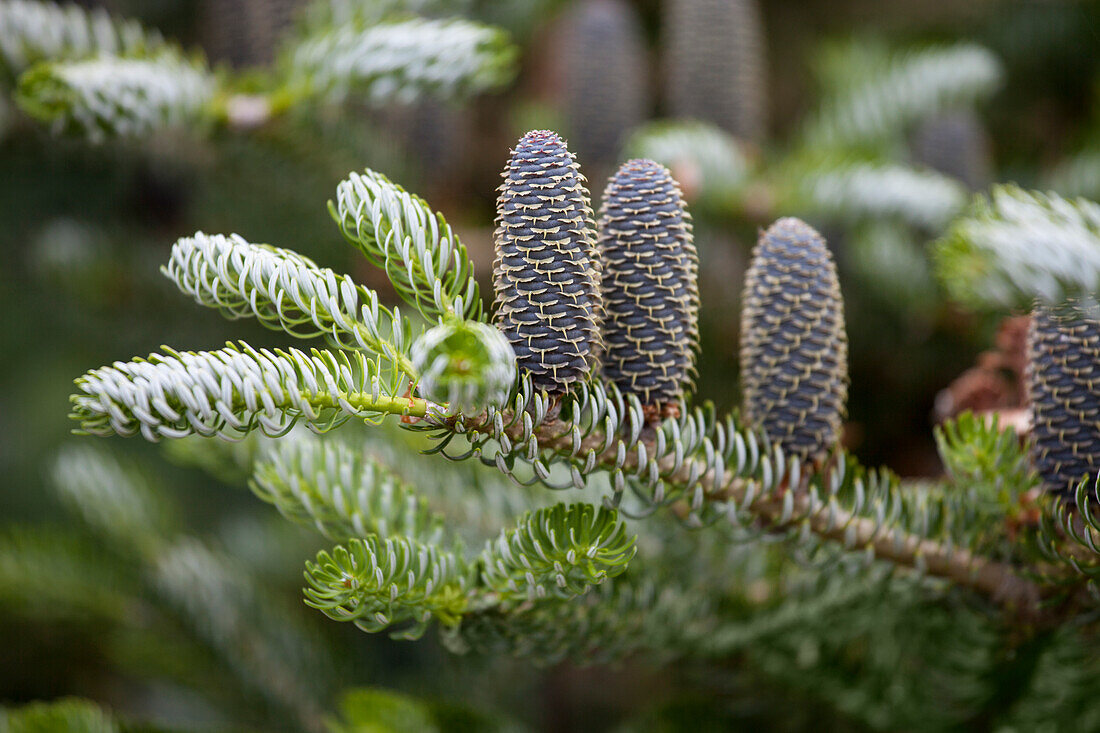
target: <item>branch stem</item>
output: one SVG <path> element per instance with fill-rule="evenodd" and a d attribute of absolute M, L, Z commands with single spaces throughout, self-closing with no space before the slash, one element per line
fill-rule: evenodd
<path fill-rule="evenodd" d="M 868 548 L 877 559 L 920 570 L 931 576 L 947 579 L 978 592 L 1019 617 L 1032 618 L 1037 617 L 1042 593 L 1039 584 L 1024 577 L 1014 566 L 977 555 L 965 549 L 896 529 L 884 529 L 871 519 L 861 517 L 835 506 L 823 505 L 815 512 L 806 493 L 795 490 L 792 509 L 784 522 L 783 495 L 779 491 L 758 496 L 744 509 L 769 527 L 780 529 L 806 523 L 814 534 L 825 539 L 841 542 L 850 548 Z M 716 486 L 713 472 L 699 459 L 685 460 L 680 469 L 667 476 L 666 484 L 685 486 L 695 471 L 707 501 L 736 501 L 740 507 L 751 484 L 743 478 L 733 477 Z M 557 419 L 543 424 L 534 431 L 541 448 L 572 451 L 569 425 Z M 584 455 L 590 450 L 597 450 L 597 464 L 607 469 L 616 466 L 617 446 L 600 452 L 605 440 L 602 431 L 595 430 L 583 442 L 577 455 Z M 637 451 L 628 451 L 622 467 L 626 470 L 637 469 Z M 653 456 L 656 450 L 654 438 L 643 436 L 640 440 Z M 674 458 L 668 455 L 659 465 L 664 472 L 672 469 Z M 509 429 L 510 437 L 518 438 L 522 433 L 522 425 Z"/>
<path fill-rule="evenodd" d="M 312 396 L 306 393 L 302 393 L 304 399 L 316 406 L 326 408 L 340 408 L 342 402 L 346 402 L 358 410 L 421 418 L 434 414 L 442 414 L 442 408 L 422 398 L 411 397 L 392 397 L 380 395 L 376 398 L 368 392 L 353 392 L 337 397 L 329 393 L 323 393 Z"/>

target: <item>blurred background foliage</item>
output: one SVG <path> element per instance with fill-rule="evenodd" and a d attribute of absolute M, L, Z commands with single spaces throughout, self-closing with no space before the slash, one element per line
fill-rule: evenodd
<path fill-rule="evenodd" d="M 915 729 L 969 723 L 991 731 L 999 719 L 993 682 L 974 674 L 937 715 L 921 717 L 934 698 L 905 699 L 917 686 L 887 683 L 899 658 L 918 666 L 931 649 L 971 632 L 965 607 L 949 614 L 911 589 L 884 606 L 868 587 L 818 616 L 806 610 L 701 665 L 552 666 L 445 652 L 437 643 L 403 644 L 326 622 L 299 602 L 301 561 L 323 545 L 241 490 L 251 449 L 111 441 L 123 469 L 73 449 L 67 412 L 71 381 L 88 367 L 173 345 L 208 350 L 236 337 L 264 347 L 282 340 L 250 322 L 231 323 L 186 302 L 158 272 L 175 238 L 201 229 L 291 248 L 385 292 L 389 284 L 346 245 L 322 205 L 347 173 L 369 166 L 427 198 L 460 233 L 488 293 L 495 191 L 509 146 L 528 128 L 554 128 L 568 137 L 596 196 L 623 154 L 651 156 L 668 165 L 684 187 L 694 218 L 702 266 L 702 350 L 697 391 L 726 409 L 736 404 L 739 282 L 758 229 L 780 215 L 799 215 L 824 233 L 838 259 L 851 339 L 852 385 L 846 443 L 862 460 L 917 477 L 941 474 L 932 431 L 938 395 L 992 343 L 1000 319 L 954 307 L 934 278 L 928 246 L 977 192 L 1000 180 L 1068 195 L 1100 196 L 1100 3 L 1059 1 L 681 0 L 393 0 L 359 5 L 473 19 L 505 29 L 520 50 L 515 80 L 471 97 L 421 95 L 379 104 L 358 96 L 297 104 L 256 127 L 199 124 L 101 144 L 53 134 L 14 105 L 12 68 L 0 80 L 0 241 L 5 255 L 0 284 L 0 656 L 0 700 L 9 705 L 73 696 L 100 700 L 118 716 L 79 701 L 11 713 L 13 730 L 56 730 L 67 720 L 78 730 L 202 729 L 487 730 L 526 725 L 542 730 Z M 232 76 L 239 91 L 261 88 L 293 27 L 305 33 L 356 2 L 281 0 L 104 0 L 100 5 L 205 54 L 218 75 Z M 156 517 L 154 534 L 90 512 L 89 488 L 70 484 L 91 465 L 118 474 L 116 504 Z M 1024 646 L 1004 659 L 1005 674 L 1031 680 L 1037 664 L 1058 665 Z M 846 616 L 866 630 L 859 644 L 830 636 L 829 623 Z M 1015 719 L 1040 720 L 1038 698 Z M 1097 663 L 1066 664 L 1085 678 Z M 990 656 L 1001 653 L 994 641 L 977 639 Z"/>

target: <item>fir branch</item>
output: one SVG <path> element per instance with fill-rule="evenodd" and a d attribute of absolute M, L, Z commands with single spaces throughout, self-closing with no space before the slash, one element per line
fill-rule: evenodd
<path fill-rule="evenodd" d="M 810 120 L 803 134 L 807 148 L 820 150 L 829 147 L 862 146 L 898 135 L 910 124 L 929 115 L 958 105 L 970 105 L 989 96 L 1000 85 L 1003 74 L 1001 63 L 990 51 L 978 45 L 966 43 L 948 47 L 936 47 L 899 54 L 885 66 L 830 101 Z"/>
<path fill-rule="evenodd" d="M 476 279 L 466 250 L 442 215 L 432 210 L 423 199 L 406 191 L 381 174 L 367 168 L 363 174 L 353 173 L 337 187 L 337 202 L 329 204 L 330 213 L 349 242 L 358 248 L 371 263 L 383 269 L 399 295 L 430 320 L 451 314 L 472 320 L 483 320 L 483 308 Z"/>
<path fill-rule="evenodd" d="M 261 692 L 274 704 L 294 711 L 303 729 L 316 729 L 318 691 L 331 664 L 313 640 L 257 586 L 248 573 L 223 554 L 193 538 L 172 539 L 173 531 L 155 520 L 157 513 L 168 513 L 163 497 L 144 476 L 103 451 L 84 448 L 60 455 L 54 469 L 54 484 L 64 500 L 79 510 L 91 528 L 110 541 L 116 551 L 127 558 L 136 557 L 149 590 L 141 595 L 154 597 L 160 607 L 168 606 L 192 627 L 199 638 L 226 660 L 245 683 Z"/>
<path fill-rule="evenodd" d="M 974 727 L 965 725 L 963 716 L 987 701 L 992 676 L 1003 672 L 1006 661 L 1002 653 L 1007 645 L 1002 626 L 981 609 L 969 607 L 943 588 L 932 589 L 903 577 L 879 584 L 880 593 L 855 594 L 847 604 L 835 605 L 822 614 L 803 617 L 800 626 L 778 629 L 745 648 L 741 656 L 751 673 L 765 675 L 830 704 L 873 730 L 937 730 Z"/>
<path fill-rule="evenodd" d="M 892 563 L 953 580 L 1025 615 L 1034 614 L 1041 593 L 1038 585 L 1024 578 L 1014 566 L 984 557 L 967 549 L 969 534 L 965 522 L 956 521 L 965 508 L 949 495 L 926 493 L 910 495 L 889 472 L 867 472 L 845 456 L 832 470 L 804 476 L 800 460 L 787 460 L 782 451 L 769 446 L 729 417 L 719 421 L 710 413 L 681 405 L 681 417 L 663 421 L 651 434 L 643 432 L 644 412 L 637 400 L 592 384 L 567 397 L 560 411 L 566 418 L 549 418 L 547 404 L 524 382 L 511 407 L 468 422 L 437 423 L 436 438 L 444 441 L 457 430 L 469 435 L 474 448 L 456 459 L 484 452 L 484 460 L 514 477 L 521 462 L 531 466 L 535 480 L 554 486 L 549 467 L 561 463 L 571 471 L 565 485 L 584 486 L 585 477 L 596 471 L 609 472 L 615 504 L 629 485 L 648 511 L 678 502 L 692 524 L 724 516 L 737 526 L 759 525 L 776 532 L 807 533 Z M 499 442 L 494 450 L 487 441 Z"/>
<path fill-rule="evenodd" d="M 424 417 L 429 414 L 443 415 L 439 407 L 422 399 L 401 397 L 402 381 L 384 375 L 380 361 L 373 361 L 361 352 L 257 350 L 243 343 L 213 352 L 178 352 L 167 348 L 167 355 L 159 354 L 90 371 L 76 381 L 79 393 L 71 397 L 73 411 L 69 417 L 80 422 L 80 432 L 96 435 L 140 435 L 152 442 L 194 434 L 238 438 L 258 429 L 270 436 L 284 435 L 300 418 L 318 433 L 326 431 L 354 417 L 368 419 L 390 414 Z"/>
<path fill-rule="evenodd" d="M 187 61 L 175 54 L 165 53 L 153 58 L 139 59 L 104 57 L 66 62 L 47 62 L 36 65 L 21 76 L 16 94 L 17 103 L 31 116 L 49 125 L 54 134 L 72 134 L 85 137 L 93 143 L 99 143 L 109 138 L 146 136 L 164 127 L 192 124 L 207 114 L 215 89 L 215 81 L 199 63 Z"/>
<path fill-rule="evenodd" d="M 384 21 L 398 19 L 405 19 L 412 15 L 435 17 L 456 11 L 456 6 L 460 6 L 468 0 L 367 0 L 320 0 L 310 4 L 302 18 L 301 29 L 306 36 L 318 34 L 334 28 L 345 26 L 365 27 Z"/>
<path fill-rule="evenodd" d="M 999 710 L 1000 718 L 997 722 L 1004 729 L 1035 730 L 1044 726 L 1083 730 L 1100 729 L 1100 708 L 1095 693 L 1094 681 L 1100 674 L 1100 659 L 1094 634 L 1072 623 L 1053 631 L 1038 650 L 1033 672 L 1026 678 L 1026 685 L 1006 710 Z"/>
<path fill-rule="evenodd" d="M 331 673 L 331 660 L 319 651 L 317 641 L 257 586 L 246 570 L 235 564 L 232 559 L 197 540 L 188 538 L 165 546 L 151 562 L 150 572 L 152 581 L 162 598 L 178 608 L 199 637 L 222 655 L 239 677 L 258 689 L 274 704 L 294 712 L 303 730 L 317 730 L 320 713 L 319 698 Z"/>
<path fill-rule="evenodd" d="M 393 101 L 412 102 L 426 93 L 447 98 L 479 92 L 503 86 L 513 77 L 517 52 L 504 30 L 460 19 L 442 20 L 412 18 L 404 20 L 389 20 L 364 29 L 359 23 L 344 24 L 307 37 L 291 53 L 289 59 L 293 84 L 300 86 L 302 95 L 322 95 L 339 101 L 353 94 L 362 94 L 372 104 L 384 104 Z"/>
<path fill-rule="evenodd" d="M 313 440 L 304 438 L 279 441 L 256 465 L 250 485 L 256 495 L 275 506 L 284 517 L 303 524 L 311 525 L 328 538 L 339 541 L 370 535 L 385 537 L 406 536 L 430 545 L 439 545 L 443 538 L 444 516 L 431 511 L 424 500 L 409 486 L 401 481 L 387 466 L 342 442 Z"/>
<path fill-rule="evenodd" d="M 430 445 L 422 437 L 391 422 L 359 430 L 355 440 L 363 442 L 365 453 L 393 469 L 406 484 L 413 486 L 432 506 L 445 514 L 452 532 L 461 536 L 467 546 L 480 547 L 498 535 L 501 527 L 514 522 L 523 513 L 555 501 L 553 495 L 537 488 L 524 489 L 517 487 L 497 470 L 473 461 L 453 464 L 449 470 L 442 471 L 434 461 L 425 459 L 422 451 Z M 598 501 L 598 492 L 590 491 L 582 497 L 587 501 Z M 307 438 L 321 440 L 311 434 Z"/>
<path fill-rule="evenodd" d="M 503 532 L 495 541 L 488 543 L 481 555 L 481 582 L 494 599 L 506 607 L 550 597 L 567 598 L 585 593 L 588 588 L 623 573 L 635 552 L 634 537 L 628 536 L 615 511 L 586 504 L 559 505 L 529 513 L 520 519 L 515 529 Z"/>
<path fill-rule="evenodd" d="M 552 665 L 566 658 L 581 664 L 613 663 L 643 653 L 661 661 L 681 657 L 686 649 L 705 645 L 705 641 L 714 630 L 714 614 L 707 596 L 695 589 L 686 588 L 675 578 L 639 579 L 629 572 L 611 583 L 603 583 L 581 597 L 565 599 L 549 598 L 537 603 L 521 605 L 502 613 L 498 608 L 465 615 L 460 626 L 443 630 L 443 643 L 454 653 L 473 652 L 484 655 L 509 655 L 541 665 Z"/>
<path fill-rule="evenodd" d="M 145 552 L 153 551 L 172 530 L 170 509 L 148 485 L 134 467 L 122 463 L 103 451 L 89 446 L 74 446 L 60 452 L 52 468 L 52 479 L 61 500 L 80 515 L 87 524 L 98 532 L 110 538 L 120 546 L 136 548 Z"/>
<path fill-rule="evenodd" d="M 1083 577 L 1089 581 L 1084 594 L 1094 605 L 1100 598 L 1100 477 L 1085 479 L 1078 483 L 1066 501 L 1051 501 L 1043 507 L 1038 528 L 1030 538 L 1041 557 L 1054 564 L 1061 570 L 1073 570 L 1068 576 L 1055 572 L 1042 573 L 1044 580 L 1063 586 Z"/>
<path fill-rule="evenodd" d="M 376 731 L 380 733 L 391 731 L 417 731 L 425 733 L 435 733 L 443 730 L 434 718 L 430 706 L 423 700 L 389 690 L 357 688 L 342 693 L 339 705 L 342 720 L 328 720 L 326 727 L 327 733 L 363 733 L 367 731 Z"/>
<path fill-rule="evenodd" d="M 452 626 L 458 622 L 467 605 L 464 564 L 456 555 L 431 545 L 424 545 L 407 537 L 381 538 L 374 534 L 364 538 L 350 540 L 347 544 L 318 554 L 315 562 L 307 561 L 305 577 L 309 585 L 304 591 L 307 605 L 319 609 L 328 617 L 340 621 L 351 621 L 360 629 L 373 633 L 395 626 L 400 627 L 390 634 L 396 638 L 415 639 L 420 637 L 434 618 L 446 626 Z"/>
<path fill-rule="evenodd" d="M 909 227 L 898 226 L 896 221 L 888 219 L 866 220 L 855 227 L 847 244 L 848 250 L 846 260 L 851 270 L 859 279 L 861 286 L 874 295 L 882 307 L 889 308 L 913 321 L 931 318 L 934 311 L 938 307 L 937 286 L 923 239 L 918 232 Z"/>
<path fill-rule="evenodd" d="M 1018 436 L 1012 427 L 1001 429 L 995 420 L 985 420 L 968 411 L 935 427 L 934 432 L 938 450 L 946 470 L 954 482 L 965 485 L 981 485 L 992 487 L 994 491 L 1006 490 L 1013 499 L 1037 484 L 1037 479 Z"/>
<path fill-rule="evenodd" d="M 94 56 L 117 56 L 136 57 L 159 51 L 165 43 L 158 33 L 142 28 L 136 21 L 112 19 L 102 8 L 87 10 L 75 4 L 64 5 L 34 0 L 3 0 L 0 4 L 0 56 L 13 78 L 34 64 L 43 61 L 83 59 Z"/>
<path fill-rule="evenodd" d="M 52 527 L 8 526 L 0 529 L 0 606 L 26 610 L 28 615 L 41 619 L 72 619 L 87 615 L 123 622 L 133 614 L 137 591 L 116 562 L 104 562 L 97 554 L 97 546 L 68 528 Z"/>
<path fill-rule="evenodd" d="M 938 231 L 966 206 L 968 194 L 963 185 L 948 177 L 930 170 L 919 170 L 900 165 L 866 162 L 823 166 L 800 176 L 800 189 L 812 208 L 825 213 L 847 219 L 896 217 L 924 229 Z"/>
<path fill-rule="evenodd" d="M 254 433 L 247 438 L 235 441 L 216 440 L 199 435 L 193 435 L 161 443 L 161 452 L 171 464 L 195 468 L 222 483 L 233 486 L 244 486 L 252 474 L 255 463 L 271 444 L 267 439 Z"/>
<path fill-rule="evenodd" d="M 981 195 L 935 245 L 937 271 L 949 294 L 959 302 L 972 307 L 1027 308 L 1038 298 L 1049 303 L 1059 303 L 1073 296 L 1093 296 L 1100 288 L 1100 204 L 1082 199 L 1071 201 L 1056 195 L 1024 190 L 1012 185 L 994 186 L 988 198 Z"/>
<path fill-rule="evenodd" d="M 255 317 L 266 327 L 283 331 L 296 338 L 323 336 L 337 348 L 356 349 L 382 354 L 407 376 L 415 377 L 416 373 L 407 355 L 413 328 L 399 312 L 380 305 L 377 293 L 355 283 L 350 276 L 337 274 L 292 251 L 263 245 L 250 244 L 238 235 L 208 235 L 198 231 L 194 236 L 179 239 L 173 247 L 168 265 L 162 268 L 163 274 L 201 305 L 216 308 L 229 318 Z"/>

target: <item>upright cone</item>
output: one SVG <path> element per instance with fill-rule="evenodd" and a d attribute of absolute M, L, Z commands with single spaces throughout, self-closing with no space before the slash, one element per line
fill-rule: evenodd
<path fill-rule="evenodd" d="M 616 164 L 625 134 L 645 121 L 647 108 L 648 78 L 644 33 L 635 7 L 625 0 L 586 0 L 571 7 L 561 28 L 561 52 L 565 118 L 571 143 L 588 171 L 602 170 L 602 176 L 608 175 Z"/>
<path fill-rule="evenodd" d="M 624 163 L 606 186 L 598 224 L 599 250 L 603 265 L 603 296 L 606 313 L 603 335 L 605 350 L 603 374 L 625 393 L 636 394 L 646 407 L 665 408 L 677 402 L 692 379 L 698 342 L 698 261 L 692 235 L 692 226 L 679 186 L 665 167 L 651 160 L 639 159 Z"/>
<path fill-rule="evenodd" d="M 783 218 L 761 234 L 746 276 L 742 307 L 740 362 L 745 418 L 762 430 L 787 453 L 809 461 L 822 459 L 839 440 L 848 388 L 847 343 L 842 300 L 835 265 L 821 235 L 797 218 Z"/>
<path fill-rule="evenodd" d="M 589 194 L 574 158 L 558 135 L 549 131 L 531 131 L 519 141 L 503 174 L 504 182 L 499 189 L 495 239 L 494 287 L 496 298 L 495 322 L 514 348 L 519 368 L 530 373 L 534 388 L 561 395 L 576 382 L 584 379 L 598 366 L 602 317 L 600 264 L 595 251 L 595 229 Z"/>
<path fill-rule="evenodd" d="M 766 79 L 765 40 L 758 0 L 666 0 L 662 27 L 664 52 L 665 98 L 672 116 L 713 122 L 742 141 L 759 143 L 766 128 L 767 84 Z"/>
<path fill-rule="evenodd" d="M 1027 382 L 1032 415 L 1031 446 L 1032 459 L 1046 489 L 1068 497 L 1080 481 L 1095 477 L 1100 469 L 1100 321 L 1095 313 L 1088 313 L 1075 302 L 1054 307 L 1040 305 L 1035 308 L 1029 333 Z"/>

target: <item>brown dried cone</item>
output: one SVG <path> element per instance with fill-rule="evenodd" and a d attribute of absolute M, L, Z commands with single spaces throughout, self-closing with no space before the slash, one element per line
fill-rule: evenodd
<path fill-rule="evenodd" d="M 561 32 L 565 112 L 571 142 L 589 172 L 599 167 L 606 174 L 613 170 L 624 135 L 644 121 L 647 103 L 647 62 L 642 28 L 635 8 L 624 0 L 590 0 L 574 5 L 565 19 Z"/>
<path fill-rule="evenodd" d="M 636 394 L 644 406 L 652 408 L 657 416 L 676 403 L 692 380 L 698 343 L 698 260 L 693 240 L 692 225 L 679 186 L 665 167 L 651 160 L 639 159 L 626 162 L 610 180 L 605 191 L 598 224 L 599 250 L 603 265 L 603 296 L 606 313 L 603 336 L 605 350 L 602 374 L 626 393 Z"/>
<path fill-rule="evenodd" d="M 760 428 L 787 453 L 812 462 L 823 458 L 839 440 L 848 388 L 847 343 L 843 305 L 835 265 L 823 238 L 812 228 L 797 218 L 782 218 L 761 234 L 746 276 L 742 307 L 740 360 L 745 419 Z"/>
<path fill-rule="evenodd" d="M 566 392 L 575 382 L 585 379 L 598 366 L 603 313 L 600 290 L 601 272 L 595 249 L 595 229 L 589 194 L 574 158 L 559 135 L 549 131 L 530 131 L 519 141 L 503 174 L 504 182 L 499 189 L 495 238 L 494 287 L 496 299 L 495 321 L 514 348 L 518 366 L 531 374 L 533 386 L 554 395 Z"/>
<path fill-rule="evenodd" d="M 1070 498 L 1077 484 L 1087 478 L 1094 478 L 1100 468 L 1100 321 L 1095 311 L 1089 313 L 1077 303 L 1068 303 L 1055 307 L 1040 305 L 1035 308 L 1029 333 L 1027 382 L 1032 415 L 1031 446 L 1032 459 L 1046 489 Z"/>
<path fill-rule="evenodd" d="M 698 119 L 714 123 L 744 141 L 759 142 L 766 127 L 766 79 L 765 42 L 757 0 L 667 0 L 664 24 L 664 64 L 666 99 L 673 117 Z"/>

